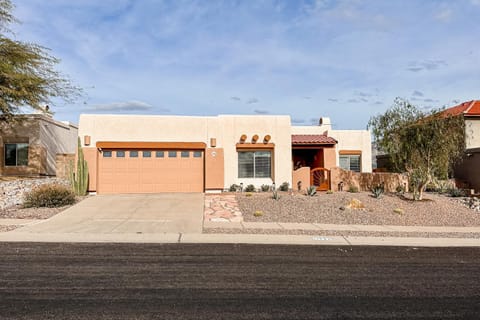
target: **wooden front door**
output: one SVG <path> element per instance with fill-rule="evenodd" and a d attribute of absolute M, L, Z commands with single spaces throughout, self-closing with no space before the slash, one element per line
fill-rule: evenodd
<path fill-rule="evenodd" d="M 311 172 L 310 185 L 315 186 L 317 187 L 317 191 L 326 191 L 331 189 L 330 172 L 331 171 L 325 168 L 315 168 L 311 170 Z"/>

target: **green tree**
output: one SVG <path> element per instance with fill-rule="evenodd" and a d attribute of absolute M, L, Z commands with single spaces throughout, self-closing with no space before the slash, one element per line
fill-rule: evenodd
<path fill-rule="evenodd" d="M 465 146 L 464 121 L 462 116 L 451 116 L 439 110 L 424 112 L 403 99 L 397 98 L 391 108 L 381 115 L 375 116 L 370 119 L 368 126 L 372 131 L 375 141 L 380 150 L 389 154 L 392 163 L 396 170 L 407 174 L 413 187 L 414 200 L 423 200 L 423 194 L 428 184 L 438 179 L 444 179 L 448 177 L 449 171 L 454 163 L 460 159 Z"/>
<path fill-rule="evenodd" d="M 13 6 L 11 0 L 0 0 L 0 115 L 8 121 L 22 107 L 27 107 L 42 111 L 47 103 L 52 103 L 52 99 L 60 99 L 68 103 L 72 101 L 80 95 L 80 89 L 75 86 L 55 68 L 59 60 L 49 54 L 49 49 L 39 45 L 15 40 L 8 37 L 12 32 L 8 25 L 17 21 L 12 14 Z"/>

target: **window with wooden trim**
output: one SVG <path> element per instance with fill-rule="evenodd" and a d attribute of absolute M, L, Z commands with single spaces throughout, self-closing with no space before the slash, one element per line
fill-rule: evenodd
<path fill-rule="evenodd" d="M 5 162 L 5 166 L 28 166 L 28 151 L 29 147 L 28 143 L 8 143 L 4 145 L 5 154 L 4 155 Z"/>
<path fill-rule="evenodd" d="M 361 155 L 359 154 L 340 154 L 339 157 L 339 164 L 342 169 L 357 172 L 361 172 Z"/>
<path fill-rule="evenodd" d="M 272 178 L 272 150 L 262 150 L 260 151 L 238 151 L 238 178 Z"/>

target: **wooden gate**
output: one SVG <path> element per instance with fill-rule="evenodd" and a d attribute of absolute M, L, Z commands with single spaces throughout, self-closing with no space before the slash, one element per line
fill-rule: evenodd
<path fill-rule="evenodd" d="M 317 187 L 317 191 L 326 191 L 331 189 L 330 170 L 329 170 L 325 168 L 315 168 L 310 171 L 311 176 L 310 181 L 310 185 L 315 186 Z"/>

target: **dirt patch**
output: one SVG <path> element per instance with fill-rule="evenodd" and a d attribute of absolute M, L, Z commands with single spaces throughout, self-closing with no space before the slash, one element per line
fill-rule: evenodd
<path fill-rule="evenodd" d="M 465 207 L 452 198 L 436 194 L 426 194 L 426 201 L 412 201 L 407 197 L 402 198 L 394 194 L 387 194 L 378 199 L 372 197 L 370 193 L 364 192 L 357 193 L 341 192 L 336 192 L 332 194 L 320 193 L 313 197 L 297 194 L 282 193 L 279 200 L 273 200 L 270 193 L 260 193 L 247 197 L 243 194 L 237 194 L 237 200 L 245 222 L 284 222 L 342 224 L 385 225 L 414 226 L 480 226 L 480 213 Z M 346 206 L 354 199 L 359 201 L 366 207 L 362 209 L 351 209 Z M 263 211 L 264 215 L 255 217 L 254 212 L 258 210 Z"/>

